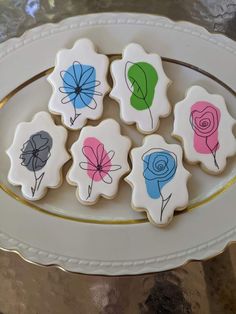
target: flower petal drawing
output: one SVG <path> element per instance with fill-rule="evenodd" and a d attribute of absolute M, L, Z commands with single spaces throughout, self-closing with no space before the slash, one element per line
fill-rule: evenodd
<path fill-rule="evenodd" d="M 45 165 L 47 161 L 48 160 L 43 160 L 38 157 L 38 158 L 35 159 L 35 168 L 36 172 L 39 168 L 39 170 L 43 168 Z M 50 157 L 49 155 L 48 159 Z"/>
<path fill-rule="evenodd" d="M 157 174 L 153 173 L 148 167 L 144 169 L 143 175 L 145 179 L 150 181 L 152 180 L 156 180 L 156 175 Z"/>
<path fill-rule="evenodd" d="M 112 150 L 110 151 L 106 154 L 102 160 L 102 162 L 104 166 L 110 163 L 112 160 L 115 154 L 116 153 Z"/>
<path fill-rule="evenodd" d="M 191 107 L 195 108 L 191 110 L 190 119 L 190 123 L 194 131 L 197 135 L 201 137 L 205 137 L 210 136 L 215 133 L 218 128 L 219 124 L 219 119 L 220 113 L 218 109 L 214 106 L 206 102 L 205 109 L 203 102 L 199 102 L 198 104 L 196 103 Z M 199 107 L 199 110 L 195 109 Z"/>
<path fill-rule="evenodd" d="M 47 146 L 42 149 L 38 149 L 37 158 L 41 159 L 43 162 L 48 160 L 49 156 L 50 158 L 50 154 L 51 148 L 48 146 Z"/>
<path fill-rule="evenodd" d="M 38 177 L 37 172 L 43 169 L 51 155 L 50 150 L 51 152 L 52 144 L 53 144 L 51 136 L 45 131 L 40 131 L 30 136 L 29 140 L 26 141 L 21 149 L 21 153 L 19 157 L 22 161 L 21 160 L 21 165 L 27 168 L 28 170 L 33 172 L 34 176 L 34 186 L 31 187 L 32 197 L 34 197 L 36 190 L 38 190 L 43 178 L 45 172 L 41 173 Z"/>
<path fill-rule="evenodd" d="M 21 151 L 25 153 L 27 152 L 31 152 L 34 148 L 35 150 L 35 144 L 31 141 L 29 140 L 24 143 L 22 148 Z"/>
<path fill-rule="evenodd" d="M 104 145 L 101 143 L 97 146 L 96 151 L 97 159 L 99 163 L 102 163 L 105 150 L 104 149 Z"/>
<path fill-rule="evenodd" d="M 47 145 L 49 141 L 49 139 L 45 137 L 41 134 L 37 134 L 33 136 L 32 135 L 32 140 L 34 144 L 36 149 L 38 150 L 42 150 L 42 149 L 46 148 Z"/>
<path fill-rule="evenodd" d="M 63 87 L 59 87 L 59 91 L 62 93 L 68 94 L 73 93 L 74 93 L 75 88 L 74 87 L 66 86 L 61 86 Z"/>
<path fill-rule="evenodd" d="M 76 86 L 80 85 L 80 81 L 82 76 L 83 71 L 81 63 L 77 61 L 74 61 L 73 64 L 73 72 L 76 83 Z"/>
<path fill-rule="evenodd" d="M 32 159 L 33 158 L 32 153 L 25 153 L 20 155 L 20 159 L 22 159 L 21 165 L 26 166 L 26 167 L 31 163 Z"/>
<path fill-rule="evenodd" d="M 195 103 L 191 107 L 191 111 L 189 119 L 190 124 L 194 132 L 193 144 L 196 151 L 203 154 L 212 154 L 215 167 L 219 170 L 219 166 L 216 157 L 216 153 L 219 148 L 218 134 L 218 130 L 220 121 L 221 114 L 219 109 L 211 103 L 204 101 L 200 101 Z"/>
<path fill-rule="evenodd" d="M 64 70 L 60 72 L 61 79 L 63 80 L 64 84 L 64 86 L 69 87 L 76 88 L 77 86 L 77 84 L 75 79 L 71 73 L 68 71 L 64 71 Z"/>
<path fill-rule="evenodd" d="M 112 165 L 111 162 L 115 155 L 115 151 L 111 150 L 107 152 L 104 146 L 104 144 L 94 137 L 87 137 L 84 141 L 82 149 L 82 152 L 86 159 L 86 161 L 80 162 L 79 165 L 80 168 L 87 171 L 87 174 L 91 180 L 88 186 L 88 193 L 87 200 L 90 197 L 93 189 L 94 182 L 102 181 L 107 184 L 112 184 L 113 180 L 110 172 L 117 171 L 121 169 L 121 165 Z"/>
<path fill-rule="evenodd" d="M 92 92 L 88 90 L 84 91 L 83 89 L 82 92 L 83 93 L 89 96 L 102 96 L 102 93 L 96 91 Z"/>
<path fill-rule="evenodd" d="M 121 166 L 119 165 L 104 165 L 103 168 L 104 171 L 108 171 L 106 170 L 109 169 L 109 171 L 116 171 L 121 169 Z"/>
<path fill-rule="evenodd" d="M 91 163 L 95 168 L 98 162 L 96 154 L 93 147 L 88 145 L 84 145 L 82 149 L 83 154 L 90 163 Z"/>
<path fill-rule="evenodd" d="M 78 61 L 74 61 L 70 67 L 66 70 L 61 70 L 60 75 L 64 85 L 59 87 L 59 91 L 63 94 L 67 95 L 61 99 L 61 104 L 66 104 L 71 103 L 73 106 L 73 116 L 70 117 L 71 126 L 75 123 L 76 119 L 82 114 L 82 108 L 88 108 L 94 111 L 97 107 L 97 102 L 94 96 L 99 97 L 103 96 L 103 94 L 95 89 L 102 83 L 98 80 L 96 80 L 96 71 L 94 67 L 89 65 L 82 64 Z M 81 111 L 78 114 L 77 110 Z"/>
<path fill-rule="evenodd" d="M 82 92 L 77 96 L 79 96 L 80 102 L 83 103 L 84 107 L 87 107 L 93 110 L 96 109 L 97 105 L 97 103 L 93 97 L 91 96 L 93 95 L 86 94 Z"/>
<path fill-rule="evenodd" d="M 93 80 L 95 81 L 90 81 L 85 83 L 84 85 L 83 83 L 82 90 L 82 91 L 86 91 L 85 90 L 89 91 L 89 90 L 94 88 L 102 84 L 101 83 L 100 81 Z"/>
<path fill-rule="evenodd" d="M 72 93 L 68 93 L 68 95 L 62 98 L 61 101 L 63 104 L 66 104 L 74 101 L 78 95 L 74 92 Z"/>
<path fill-rule="evenodd" d="M 95 165 L 94 165 L 89 162 L 80 162 L 79 165 L 81 169 L 91 171 L 97 170 L 96 169 Z"/>
<path fill-rule="evenodd" d="M 107 184 L 111 184 L 113 180 L 109 173 L 110 172 L 103 171 L 103 170 L 99 172 L 100 177 L 103 182 Z"/>
<path fill-rule="evenodd" d="M 95 68 L 91 66 L 89 66 L 82 74 L 82 75 L 80 79 L 80 85 L 83 86 L 86 82 L 91 81 L 91 78 L 95 76 Z"/>

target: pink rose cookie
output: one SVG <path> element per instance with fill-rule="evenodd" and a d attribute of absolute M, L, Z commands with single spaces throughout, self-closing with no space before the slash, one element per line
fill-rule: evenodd
<path fill-rule="evenodd" d="M 63 124 L 67 127 L 74 130 L 82 128 L 86 123 L 87 119 L 97 119 L 102 115 L 103 109 L 103 99 L 109 88 L 106 78 L 109 62 L 107 56 L 97 53 L 93 44 L 89 39 L 79 39 L 74 45 L 72 49 L 65 49 L 58 52 L 56 58 L 56 63 L 54 71 L 49 75 L 48 80 L 51 84 L 53 88 L 53 93 L 49 102 L 49 111 L 52 113 L 61 115 Z"/>
<path fill-rule="evenodd" d="M 199 86 L 192 86 L 187 92 L 185 99 L 176 104 L 174 112 L 175 117 L 174 124 L 173 136 L 180 139 L 183 143 L 184 150 L 186 159 L 191 163 L 200 163 L 203 170 L 212 174 L 218 174 L 222 172 L 226 166 L 226 157 L 233 156 L 236 152 L 236 140 L 232 132 L 232 129 L 236 122 L 229 114 L 224 100 L 222 96 L 213 94 L 209 94 L 206 90 Z"/>
<path fill-rule="evenodd" d="M 182 160 L 182 150 L 180 146 L 175 144 L 167 144 L 161 136 L 157 135 L 150 135 L 145 137 L 144 141 L 142 146 L 131 150 L 132 168 L 132 172 L 124 179 L 132 186 L 132 207 L 138 211 L 146 211 L 148 218 L 152 224 L 162 227 L 168 224 L 171 220 L 175 210 L 183 210 L 188 204 L 188 196 L 187 181 L 191 174 L 183 167 Z"/>
<path fill-rule="evenodd" d="M 41 199 L 46 193 L 48 188 L 56 188 L 60 186 L 62 182 L 61 168 L 70 158 L 70 157 L 65 148 L 67 136 L 67 132 L 64 127 L 55 125 L 50 115 L 46 112 L 40 112 L 36 114 L 31 122 L 22 122 L 17 126 L 13 142 L 7 152 L 11 162 L 8 179 L 11 184 L 21 186 L 22 193 L 25 198 L 33 201 Z"/>
<path fill-rule="evenodd" d="M 120 135 L 120 127 L 118 123 L 110 118 L 103 121 L 96 127 L 88 126 L 83 128 L 77 141 L 72 145 L 71 150 L 73 160 L 73 164 L 68 173 L 67 179 L 70 184 L 77 186 L 76 194 L 79 201 L 86 205 L 93 205 L 98 199 L 100 195 L 106 198 L 114 198 L 117 191 L 120 178 L 129 171 L 129 167 L 127 159 L 129 150 L 131 146 L 130 140 L 126 137 Z"/>
<path fill-rule="evenodd" d="M 163 69 L 161 59 L 159 55 L 154 53 L 150 54 L 145 52 L 139 44 L 131 43 L 124 49 L 121 60 L 113 61 L 111 65 L 111 72 L 114 83 L 114 87 L 109 95 L 120 103 L 120 114 L 123 121 L 128 124 L 136 123 L 137 127 L 139 131 L 146 134 L 154 132 L 159 127 L 159 118 L 169 116 L 171 109 L 171 107 L 167 98 L 167 88 L 170 82 Z"/>

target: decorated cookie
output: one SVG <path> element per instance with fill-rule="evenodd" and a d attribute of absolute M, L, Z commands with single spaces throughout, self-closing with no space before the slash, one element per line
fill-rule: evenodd
<path fill-rule="evenodd" d="M 22 193 L 25 198 L 31 200 L 40 200 L 46 193 L 48 188 L 56 188 L 62 183 L 61 168 L 70 157 L 65 148 L 65 145 L 67 137 L 67 132 L 64 127 L 55 125 L 50 115 L 45 112 L 39 112 L 33 118 L 32 122 L 23 122 L 17 125 L 13 142 L 7 151 L 11 164 L 8 176 L 8 179 L 11 184 L 21 186 Z"/>
<path fill-rule="evenodd" d="M 81 129 L 86 123 L 87 119 L 97 119 L 102 115 L 103 109 L 103 97 L 108 92 L 109 88 L 106 78 L 109 62 L 108 58 L 104 55 L 97 53 L 92 42 L 87 39 L 79 39 L 74 45 L 72 49 L 66 49 L 62 50 L 57 53 L 55 69 L 49 76 L 48 80 L 51 84 L 53 88 L 53 92 L 49 104 L 49 111 L 52 113 L 61 115 L 63 124 L 71 129 Z"/>
<path fill-rule="evenodd" d="M 139 44 L 131 43 L 124 49 L 121 60 L 113 61 L 111 65 L 111 72 L 114 82 L 114 86 L 110 94 L 110 96 L 118 101 L 120 105 L 120 113 L 123 121 L 128 124 L 136 123 L 138 130 L 143 133 L 152 133 L 159 127 L 159 118 L 169 116 L 171 109 L 167 96 L 167 88 L 170 82 L 163 70 L 161 58 L 158 54 L 147 54 Z"/>
<path fill-rule="evenodd" d="M 73 160 L 73 164 L 67 175 L 67 179 L 70 184 L 78 186 L 76 193 L 79 201 L 88 205 L 94 204 L 101 195 L 106 198 L 113 198 L 117 192 L 120 178 L 129 171 L 129 166 L 127 161 L 127 157 L 131 144 L 129 139 L 120 135 L 120 128 L 118 123 L 111 119 L 107 119 L 102 122 L 96 127 L 90 126 L 84 127 L 81 132 L 78 140 L 72 145 L 71 150 Z"/>
<path fill-rule="evenodd" d="M 212 174 L 217 174 L 222 172 L 226 165 L 226 158 L 235 154 L 236 152 L 236 140 L 232 132 L 232 129 L 236 121 L 229 114 L 224 100 L 222 96 L 218 95 L 209 94 L 206 90 L 199 86 L 192 86 L 187 92 L 185 99 L 176 104 L 174 112 L 175 117 L 174 124 L 173 136 L 180 139 L 183 143 L 184 150 L 186 159 L 191 163 L 200 163 L 203 169 L 204 170 Z"/>
<path fill-rule="evenodd" d="M 190 173 L 183 167 L 182 160 L 182 150 L 180 146 L 175 144 L 167 144 L 161 136 L 157 135 L 150 135 L 145 137 L 143 145 L 141 147 L 132 149 L 131 153 L 132 165 L 132 172 L 124 179 L 132 186 L 132 205 L 135 211 L 146 211 L 150 222 L 158 226 L 165 226 L 170 222 L 173 216 L 174 210 L 183 210 L 188 204 L 188 196 L 187 181 L 190 175 Z"/>

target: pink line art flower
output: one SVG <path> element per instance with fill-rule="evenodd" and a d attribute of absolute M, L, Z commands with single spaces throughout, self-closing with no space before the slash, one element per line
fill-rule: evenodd
<path fill-rule="evenodd" d="M 92 191 L 94 182 L 99 182 L 101 181 L 107 184 L 112 184 L 113 180 L 110 172 L 115 171 L 121 169 L 121 165 L 116 165 L 112 164 L 112 160 L 115 155 L 115 151 L 111 150 L 107 152 L 104 147 L 104 144 L 94 137 L 89 137 L 85 139 L 82 149 L 82 154 L 86 157 L 86 161 L 80 162 L 79 165 L 81 169 L 86 170 L 88 175 L 91 180 L 91 182 L 88 187 L 88 193 L 87 200 L 91 195 Z"/>
<path fill-rule="evenodd" d="M 207 154 L 211 153 L 213 157 L 215 166 L 219 169 L 219 165 L 218 165 L 216 157 L 216 153 L 219 148 L 218 133 L 219 124 L 220 120 L 220 110 L 212 104 L 204 101 L 196 102 L 191 108 L 190 121 L 191 126 L 194 131 L 194 146 L 197 152 Z"/>

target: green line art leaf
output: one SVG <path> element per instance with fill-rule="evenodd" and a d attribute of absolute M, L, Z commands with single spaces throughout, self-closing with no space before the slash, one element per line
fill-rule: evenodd
<path fill-rule="evenodd" d="M 132 93 L 131 98 L 131 104 L 135 109 L 140 110 L 144 110 L 152 106 L 155 90 L 156 84 L 157 86 L 158 77 L 157 73 L 155 69 L 151 64 L 144 62 L 133 63 L 131 62 L 126 62 L 126 82 L 129 89 Z"/>
<path fill-rule="evenodd" d="M 153 103 L 154 93 L 155 95 L 155 90 L 158 80 L 158 75 L 156 70 L 151 64 L 144 62 L 139 62 L 135 63 L 128 61 L 125 66 L 125 78 L 127 86 L 131 93 L 130 103 L 133 108 L 140 111 L 148 109 L 150 116 L 151 122 L 151 126 L 153 129 L 153 121 L 152 114 L 150 109 Z"/>

